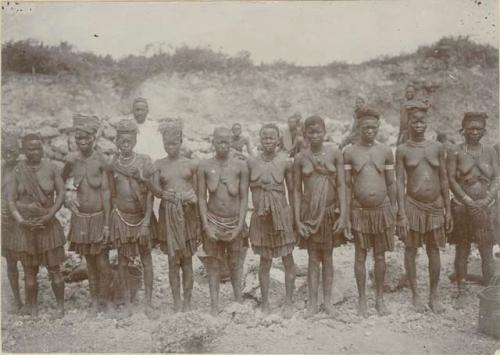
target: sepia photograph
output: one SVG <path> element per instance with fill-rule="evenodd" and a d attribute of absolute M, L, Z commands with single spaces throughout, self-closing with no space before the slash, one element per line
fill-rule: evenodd
<path fill-rule="evenodd" d="M 1 1 L 1 351 L 7 353 L 219 353 L 262 354 L 492 354 L 500 351 L 500 169 L 498 0 L 345 0 L 325 1 Z"/>

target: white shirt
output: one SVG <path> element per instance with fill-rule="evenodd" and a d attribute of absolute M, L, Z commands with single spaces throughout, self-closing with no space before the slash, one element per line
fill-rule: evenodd
<path fill-rule="evenodd" d="M 137 143 L 134 150 L 138 153 L 142 154 L 146 154 L 154 161 L 162 158 L 166 156 L 166 153 L 163 146 L 163 142 L 162 137 L 158 129 L 158 122 L 147 118 L 143 124 L 138 123 L 139 132 L 137 136 Z"/>

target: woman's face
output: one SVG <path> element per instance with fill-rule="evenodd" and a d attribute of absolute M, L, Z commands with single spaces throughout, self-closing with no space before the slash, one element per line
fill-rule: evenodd
<path fill-rule="evenodd" d="M 163 140 L 164 148 L 167 154 L 172 157 L 175 157 L 179 155 L 180 150 L 182 142 L 182 138 L 180 136 L 174 137 L 165 137 L 164 135 Z"/>
<path fill-rule="evenodd" d="M 95 138 L 94 136 L 87 132 L 79 129 L 78 128 L 75 132 L 75 140 L 79 150 L 84 153 L 88 152 L 92 149 Z"/>
<path fill-rule="evenodd" d="M 309 125 L 306 130 L 306 136 L 309 141 L 312 145 L 318 145 L 322 143 L 324 139 L 324 137 L 326 133 L 325 129 L 321 124 L 317 123 L 315 124 Z"/>
<path fill-rule="evenodd" d="M 374 118 L 365 118 L 361 121 L 360 125 L 360 129 L 363 141 L 369 143 L 373 143 L 377 135 L 379 126 L 379 122 L 378 119 Z"/>
<path fill-rule="evenodd" d="M 412 135 L 420 136 L 424 134 L 426 130 L 427 126 L 427 120 L 426 113 L 422 111 L 415 111 L 417 112 L 412 112 L 409 117 L 409 126 L 411 130 L 412 130 L 414 134 Z"/>
<path fill-rule="evenodd" d="M 39 140 L 32 140 L 23 144 L 23 152 L 26 157 L 26 158 L 29 163 L 36 164 L 40 163 L 41 160 L 43 156 L 43 149 L 42 142 Z"/>
<path fill-rule="evenodd" d="M 136 144 L 136 135 L 132 133 L 120 133 L 117 137 L 116 144 L 118 149 L 122 154 L 127 155 L 132 153 L 134 148 Z"/>
<path fill-rule="evenodd" d="M 464 123 L 464 136 L 467 143 L 472 144 L 478 143 L 484 135 L 485 131 L 485 123 L 484 121 L 476 120 L 471 120 Z"/>
<path fill-rule="evenodd" d="M 274 153 L 276 149 L 279 140 L 278 133 L 275 128 L 264 128 L 260 133 L 260 142 L 263 148 L 264 152 L 269 153 Z"/>

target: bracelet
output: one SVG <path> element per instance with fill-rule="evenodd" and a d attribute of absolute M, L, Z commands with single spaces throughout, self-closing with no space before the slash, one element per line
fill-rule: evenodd
<path fill-rule="evenodd" d="M 143 223 L 142 226 L 145 227 L 149 227 L 152 226 L 148 223 Z"/>
<path fill-rule="evenodd" d="M 111 228 L 108 226 L 104 226 L 103 229 L 108 230 Z"/>

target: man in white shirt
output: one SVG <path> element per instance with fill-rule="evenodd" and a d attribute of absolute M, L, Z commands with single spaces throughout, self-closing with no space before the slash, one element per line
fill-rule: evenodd
<path fill-rule="evenodd" d="M 158 122 L 147 118 L 148 112 L 148 103 L 145 98 L 139 97 L 134 100 L 132 108 L 132 114 L 139 127 L 139 132 L 137 136 L 137 143 L 135 149 L 137 153 L 147 154 L 154 161 L 161 158 L 167 155 L 164 150 L 162 138 L 160 133 L 158 130 Z"/>

